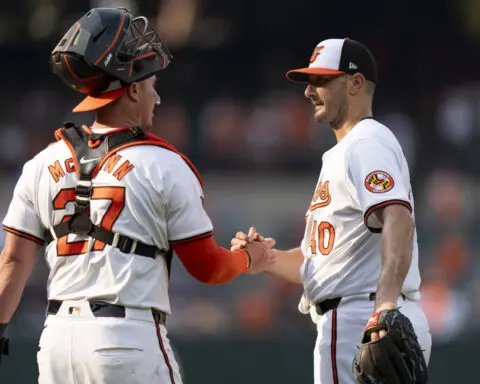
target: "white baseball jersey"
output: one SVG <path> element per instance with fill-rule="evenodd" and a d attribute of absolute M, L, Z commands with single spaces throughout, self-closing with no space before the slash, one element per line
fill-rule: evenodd
<path fill-rule="evenodd" d="M 361 121 L 339 142 L 323 155 L 323 164 L 313 198 L 306 215 L 306 227 L 301 246 L 305 259 L 300 271 L 305 290 L 299 305 L 300 312 L 307 313 L 313 303 L 326 299 L 375 292 L 381 268 L 381 224 L 374 213 L 376 209 L 391 204 L 402 204 L 414 214 L 414 203 L 411 189 L 408 165 L 398 141 L 389 129 L 372 118 L 366 118 Z M 413 255 L 411 265 L 401 292 L 416 301 L 419 297 L 420 276 L 418 265 L 418 252 L 416 230 L 413 239 Z"/>
<path fill-rule="evenodd" d="M 161 250 L 169 250 L 169 242 L 193 237 L 212 231 L 212 224 L 203 207 L 203 191 L 199 179 L 179 154 L 159 146 L 141 145 L 122 149 L 107 160 L 93 181 L 93 189 L 90 206 L 90 216 L 93 223 L 147 244 L 153 244 Z M 152 307 L 170 313 L 170 306 L 168 294 L 168 272 L 165 260 L 161 255 L 154 259 L 134 254 L 128 254 L 90 238 L 71 234 L 52 242 L 46 248 L 46 258 L 50 270 L 47 289 L 49 299 L 63 300 L 96 299 L 132 307 Z M 62 140 L 51 145 L 25 164 L 22 174 L 15 188 L 13 198 L 3 224 L 5 229 L 43 244 L 45 231 L 74 213 L 75 189 L 78 180 L 71 153 Z"/>

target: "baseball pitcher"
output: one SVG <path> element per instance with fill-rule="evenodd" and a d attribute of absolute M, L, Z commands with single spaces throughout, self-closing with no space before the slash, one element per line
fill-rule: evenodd
<path fill-rule="evenodd" d="M 337 139 L 337 144 L 323 155 L 322 166 L 313 196 L 306 213 L 305 233 L 300 247 L 287 251 L 274 250 L 277 262 L 267 269 L 269 273 L 290 282 L 304 285 L 304 292 L 299 304 L 299 310 L 305 314 L 310 314 L 318 332 L 314 353 L 314 384 L 386 383 L 391 384 L 426 383 L 431 344 L 431 337 L 427 320 L 418 304 L 420 281 L 417 239 L 414 216 L 415 208 L 407 162 L 398 141 L 388 128 L 373 118 L 372 101 L 377 81 L 377 67 L 373 54 L 361 43 L 348 39 L 329 39 L 319 43 L 315 48 L 308 67 L 289 71 L 286 76 L 292 81 L 306 84 L 305 95 L 313 104 L 315 120 L 320 123 L 329 122 Z M 249 244 L 266 240 L 252 229 L 247 234 L 240 232 L 232 242 L 232 249 L 238 249 Z"/>

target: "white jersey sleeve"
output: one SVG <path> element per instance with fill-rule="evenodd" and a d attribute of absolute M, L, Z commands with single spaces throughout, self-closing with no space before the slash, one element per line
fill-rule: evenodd
<path fill-rule="evenodd" d="M 176 242 L 184 240 L 190 240 L 199 236 L 211 235 L 213 228 L 211 221 L 203 206 L 204 195 L 202 186 L 198 177 L 187 164 L 184 160 L 179 158 L 179 162 L 165 175 L 165 191 L 166 217 L 169 242 Z"/>
<path fill-rule="evenodd" d="M 410 184 L 408 172 L 405 167 L 401 153 L 397 153 L 394 145 L 390 146 L 385 142 L 373 139 L 367 140 L 363 139 L 356 142 L 352 145 L 346 155 L 347 177 L 353 193 L 357 198 L 364 215 L 364 223 L 372 232 L 380 232 L 382 225 L 374 213 L 379 208 L 392 204 L 402 204 L 412 211 L 410 200 Z"/>
<path fill-rule="evenodd" d="M 34 204 L 35 198 L 35 188 L 37 176 L 35 161 L 34 159 L 29 161 L 24 165 L 21 176 L 17 182 L 9 208 L 3 222 L 4 229 L 15 234 L 29 239 L 43 245 L 45 229 L 42 224 L 38 215 Z"/>

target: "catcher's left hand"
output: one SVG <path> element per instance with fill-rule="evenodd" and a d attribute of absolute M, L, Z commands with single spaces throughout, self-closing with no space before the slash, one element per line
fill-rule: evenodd
<path fill-rule="evenodd" d="M 422 384 L 427 383 L 428 379 L 427 367 L 422 350 L 419 344 L 410 320 L 397 309 L 379 311 L 373 315 L 368 322 L 356 357 L 354 361 L 354 368 L 358 384 Z M 375 341 L 371 341 L 371 333 L 380 330 L 386 330 L 386 335 Z"/>

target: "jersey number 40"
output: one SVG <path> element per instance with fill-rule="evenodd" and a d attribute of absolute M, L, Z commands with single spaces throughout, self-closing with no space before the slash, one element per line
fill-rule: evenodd
<path fill-rule="evenodd" d="M 323 256 L 329 255 L 333 248 L 334 243 L 335 239 L 335 229 L 330 223 L 321 221 L 319 224 L 316 220 L 313 223 L 310 239 L 310 246 L 311 254 L 313 255 L 317 254 L 317 248 Z"/>

